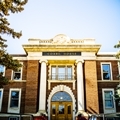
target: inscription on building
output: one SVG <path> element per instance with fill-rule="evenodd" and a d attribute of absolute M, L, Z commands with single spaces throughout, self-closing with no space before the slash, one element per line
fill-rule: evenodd
<path fill-rule="evenodd" d="M 45 56 L 80 56 L 81 54 L 81 52 L 42 52 L 42 55 Z"/>

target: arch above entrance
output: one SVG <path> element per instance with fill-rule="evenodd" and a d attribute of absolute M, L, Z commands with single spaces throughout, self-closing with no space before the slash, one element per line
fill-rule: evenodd
<path fill-rule="evenodd" d="M 72 101 L 72 100 L 71 96 L 67 93 L 63 91 L 61 92 L 62 91 L 55 93 L 52 97 L 51 101 Z"/>
<path fill-rule="evenodd" d="M 50 120 L 50 111 L 51 107 L 50 109 L 51 105 L 51 100 L 54 94 L 61 91 L 66 92 L 69 94 L 72 100 L 73 108 L 73 119 L 75 116 L 76 109 L 75 111 L 76 106 L 76 102 L 75 97 L 72 91 L 68 86 L 64 85 L 58 85 L 54 87 L 51 92 L 48 98 L 47 102 L 48 102 L 47 106 L 48 110 L 47 109 L 48 113 L 48 119 Z"/>

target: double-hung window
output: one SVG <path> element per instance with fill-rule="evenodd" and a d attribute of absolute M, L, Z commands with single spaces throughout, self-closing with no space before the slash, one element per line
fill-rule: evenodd
<path fill-rule="evenodd" d="M 102 63 L 101 66 L 102 80 L 111 80 L 112 78 L 111 68 L 111 64 L 109 63 Z"/>
<path fill-rule="evenodd" d="M 20 107 L 20 103 L 21 99 L 20 101 L 21 97 L 21 89 L 10 89 L 9 96 L 9 101 L 8 108 L 8 112 L 19 113 Z"/>
<path fill-rule="evenodd" d="M 72 78 L 72 66 L 63 66 L 65 65 L 61 66 L 63 65 L 59 66 L 60 65 L 56 66 L 52 66 L 51 69 L 51 79 L 54 80 L 71 80 Z"/>
<path fill-rule="evenodd" d="M 1 112 L 2 105 L 3 93 L 3 89 L 0 89 L 0 110 Z"/>
<path fill-rule="evenodd" d="M 114 90 L 115 89 L 105 89 L 101 90 L 103 91 L 103 101 L 104 109 L 105 113 L 112 113 L 110 112 L 115 111 L 115 102 L 113 98 Z"/>
<path fill-rule="evenodd" d="M 104 91 L 104 95 L 105 103 L 105 108 L 114 108 L 113 98 L 112 94 L 113 95 L 112 91 Z"/>
<path fill-rule="evenodd" d="M 22 67 L 19 68 L 15 71 L 12 72 L 12 78 L 10 79 L 15 80 L 22 80 Z"/>

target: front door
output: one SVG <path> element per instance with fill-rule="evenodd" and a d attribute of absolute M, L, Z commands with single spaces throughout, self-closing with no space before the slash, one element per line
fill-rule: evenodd
<path fill-rule="evenodd" d="M 51 105 L 51 117 L 52 119 L 50 120 L 72 120 L 72 102 L 52 102 Z"/>
<path fill-rule="evenodd" d="M 73 117 L 72 110 L 73 112 L 72 104 L 72 100 L 68 93 L 64 92 L 60 92 L 56 93 L 55 95 L 53 95 L 51 103 L 51 119 L 49 120 L 72 120 L 72 115 Z"/>

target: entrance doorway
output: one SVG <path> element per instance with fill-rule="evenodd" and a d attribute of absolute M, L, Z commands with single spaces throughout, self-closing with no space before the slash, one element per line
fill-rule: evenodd
<path fill-rule="evenodd" d="M 69 94 L 65 92 L 58 92 L 54 94 L 51 101 L 51 120 L 72 120 L 73 113 L 71 112 L 73 111 L 72 100 Z"/>

